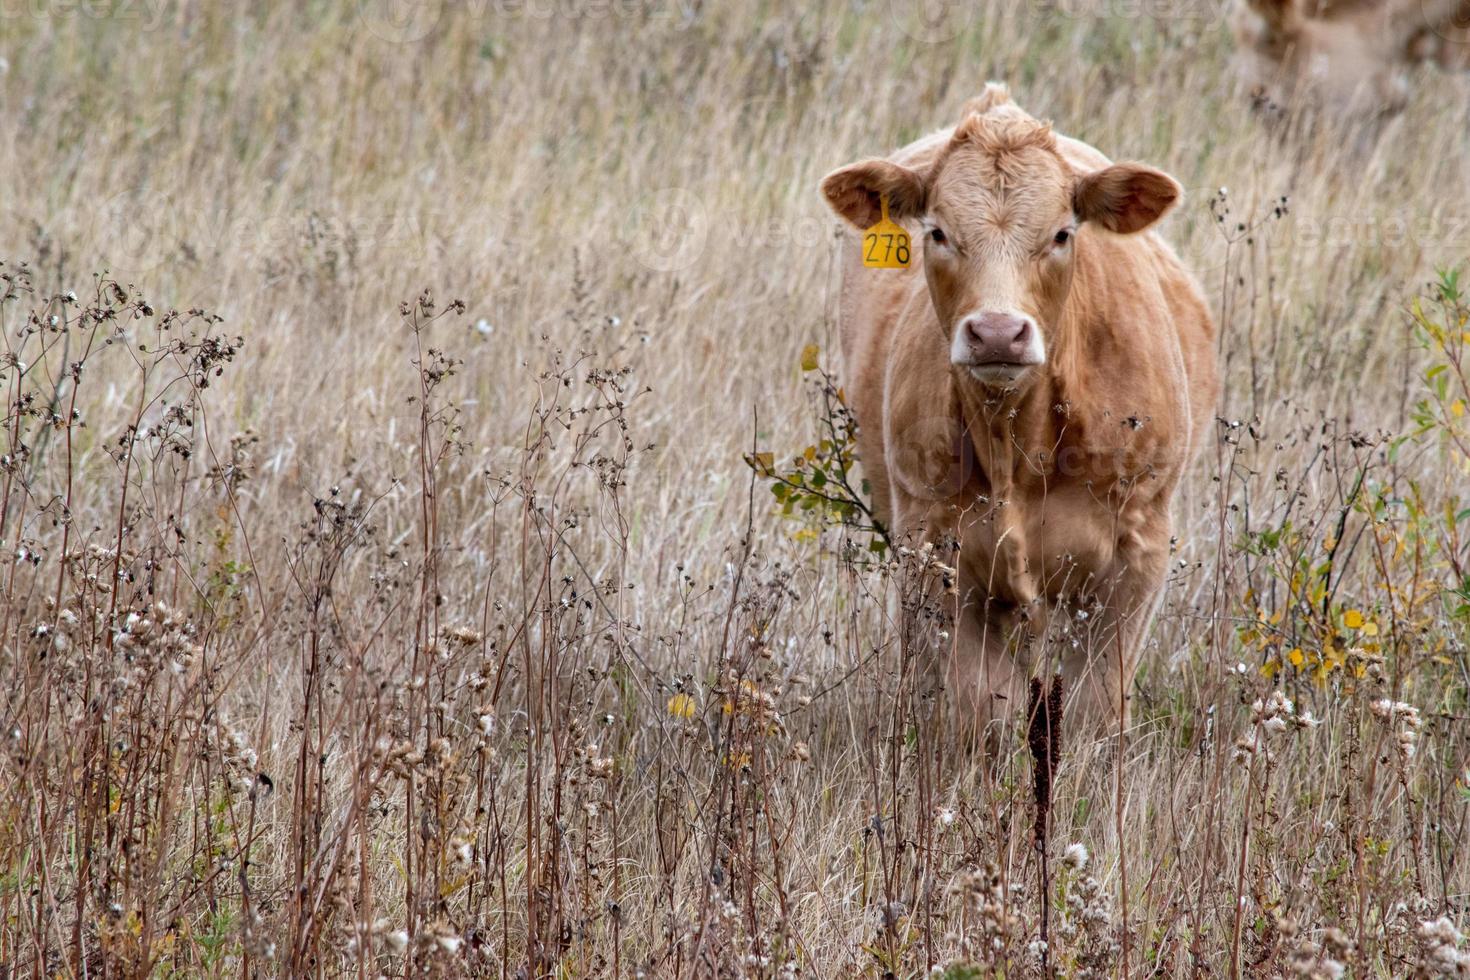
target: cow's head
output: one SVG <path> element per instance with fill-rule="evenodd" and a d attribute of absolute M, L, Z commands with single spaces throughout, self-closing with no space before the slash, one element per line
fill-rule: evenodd
<path fill-rule="evenodd" d="M 1018 387 L 1044 365 L 1070 291 L 1077 251 L 1088 246 L 1078 229 L 1089 224 L 1112 234 L 1132 234 L 1150 227 L 1182 194 L 1177 181 L 1157 170 L 1128 162 L 1080 174 L 1062 158 L 1052 129 L 1005 101 L 1003 94 L 997 104 L 982 104 L 957 126 L 947 145 L 919 170 L 881 159 L 865 160 L 837 170 L 823 179 L 822 191 L 833 210 L 860 230 L 879 221 L 881 199 L 886 195 L 891 217 L 921 231 L 923 264 L 933 307 L 946 334 L 952 364 L 989 386 Z"/>

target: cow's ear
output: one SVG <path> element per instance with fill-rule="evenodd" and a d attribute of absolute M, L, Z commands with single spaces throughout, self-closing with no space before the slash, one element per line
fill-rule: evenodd
<path fill-rule="evenodd" d="M 924 211 L 925 183 L 920 173 L 884 159 L 870 159 L 846 166 L 827 175 L 821 182 L 821 191 L 828 204 L 839 216 L 861 230 L 872 226 L 881 218 L 881 197 L 887 195 L 890 219 L 899 220 L 920 216 Z"/>
<path fill-rule="evenodd" d="M 1074 209 L 1080 220 L 1096 222 L 1111 231 L 1121 234 L 1131 234 L 1148 228 L 1163 216 L 1182 196 L 1182 188 L 1172 177 L 1156 169 L 1137 164 L 1124 163 L 1113 165 L 1080 178 L 1073 194 Z"/>

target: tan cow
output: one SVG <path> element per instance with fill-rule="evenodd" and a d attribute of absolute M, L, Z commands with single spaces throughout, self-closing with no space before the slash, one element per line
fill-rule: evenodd
<path fill-rule="evenodd" d="M 1305 106 L 1340 110 L 1352 116 L 1395 112 L 1402 108 L 1408 93 L 1407 69 L 1416 62 L 1433 62 L 1448 70 L 1470 69 L 1470 0 L 1237 0 L 1232 22 L 1237 44 L 1235 67 L 1260 102 L 1288 108 Z"/>
<path fill-rule="evenodd" d="M 961 123 L 883 158 L 857 162 L 828 174 L 820 187 L 830 206 L 857 230 L 875 224 L 885 195 L 892 215 L 914 235 L 915 263 L 908 269 L 864 268 L 857 236 L 844 245 L 841 330 L 848 398 L 859 424 L 859 453 L 879 514 L 904 542 L 953 547 L 958 591 L 945 600 L 941 628 L 929 630 L 964 714 L 980 728 L 1017 714 L 1029 676 L 1059 668 L 1090 715 L 1117 718 L 1135 671 L 1141 638 L 1166 575 L 1172 536 L 1170 504 L 1182 473 L 1211 422 L 1217 390 L 1212 321 L 1195 281 L 1151 227 L 1180 198 L 1180 185 L 1159 170 L 1132 163 L 1113 164 L 1093 147 L 1058 135 L 1011 103 L 1006 88 L 994 84 L 968 105 Z"/>

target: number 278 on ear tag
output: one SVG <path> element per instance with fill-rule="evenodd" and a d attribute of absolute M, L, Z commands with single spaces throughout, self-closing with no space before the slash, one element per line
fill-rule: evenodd
<path fill-rule="evenodd" d="M 872 268 L 908 268 L 911 260 L 911 244 L 907 231 L 889 219 L 887 196 L 880 197 L 881 215 L 879 222 L 866 229 L 863 235 L 863 265 Z"/>

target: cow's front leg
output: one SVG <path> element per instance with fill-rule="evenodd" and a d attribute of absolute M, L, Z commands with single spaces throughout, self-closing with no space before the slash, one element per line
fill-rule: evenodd
<path fill-rule="evenodd" d="M 1007 744 L 1015 725 L 1022 724 L 1028 683 L 1033 671 L 1033 627 L 1030 609 L 996 601 L 976 591 L 962 597 L 958 607 L 954 646 L 946 654 L 946 685 L 952 692 L 959 730 L 971 744 L 986 746 L 992 752 Z"/>
<path fill-rule="evenodd" d="M 996 743 L 997 723 L 1003 721 L 1012 696 L 1014 663 L 1006 654 L 1009 629 L 1003 618 L 988 613 L 985 605 L 964 582 L 955 536 L 942 532 L 913 539 L 903 546 L 904 570 L 899 596 L 902 641 L 923 682 L 938 693 L 941 686 L 950 696 L 939 699 L 952 731 L 968 744 Z M 928 526 L 941 526 L 937 520 Z"/>
<path fill-rule="evenodd" d="M 934 677 L 941 678 L 949 694 L 948 705 L 954 729 L 966 743 L 994 750 L 1007 743 L 1011 726 L 1022 721 L 1027 685 L 1035 669 L 1036 635 L 1042 604 L 1019 549 L 1024 534 L 992 511 L 976 516 L 967 509 L 950 502 L 926 509 L 921 527 L 941 532 L 929 538 L 933 555 L 942 557 L 943 564 L 925 561 L 926 605 L 907 604 L 912 611 L 909 622 L 921 625 Z M 934 602 L 934 596 L 942 591 L 942 601 Z M 975 554 L 987 556 L 977 564 Z"/>
<path fill-rule="evenodd" d="M 1137 540 L 1120 549 L 1113 574 L 1098 584 L 1092 600 L 1077 610 L 1086 616 L 1073 619 L 1073 636 L 1061 638 L 1063 671 L 1072 693 L 1069 700 L 1075 705 L 1082 722 L 1127 726 L 1131 720 L 1132 686 L 1141 655 L 1143 639 L 1157 608 L 1167 571 L 1169 536 L 1167 526 L 1162 534 L 1148 540 Z"/>

